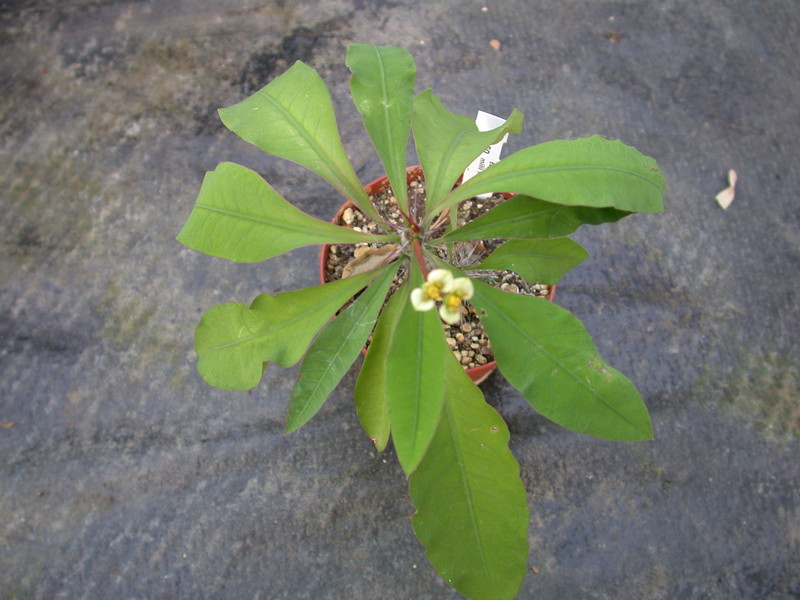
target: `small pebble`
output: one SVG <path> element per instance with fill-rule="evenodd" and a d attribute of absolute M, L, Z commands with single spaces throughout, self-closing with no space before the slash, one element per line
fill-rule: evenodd
<path fill-rule="evenodd" d="M 349 207 L 345 209 L 342 215 L 342 219 L 347 225 L 351 225 L 354 221 L 355 217 L 353 209 Z"/>

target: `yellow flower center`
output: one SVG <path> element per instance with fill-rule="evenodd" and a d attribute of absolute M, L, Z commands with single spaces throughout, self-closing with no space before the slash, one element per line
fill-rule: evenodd
<path fill-rule="evenodd" d="M 430 299 L 437 300 L 441 298 L 441 289 L 434 283 L 430 283 L 424 286 L 425 293 Z"/>
<path fill-rule="evenodd" d="M 461 303 L 461 298 L 456 294 L 450 294 L 444 299 L 444 303 L 451 309 L 457 309 Z"/>

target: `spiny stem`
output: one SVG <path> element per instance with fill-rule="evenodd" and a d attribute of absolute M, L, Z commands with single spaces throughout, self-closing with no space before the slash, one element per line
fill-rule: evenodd
<path fill-rule="evenodd" d="M 424 280 L 428 278 L 428 270 L 423 256 L 422 249 L 419 238 L 414 238 L 412 242 L 413 247 L 414 251 L 417 261 L 420 266 Z"/>
<path fill-rule="evenodd" d="M 407 214 L 402 209 L 398 207 L 398 210 L 405 219 L 411 229 L 415 233 L 419 233 L 421 230 L 418 224 Z"/>

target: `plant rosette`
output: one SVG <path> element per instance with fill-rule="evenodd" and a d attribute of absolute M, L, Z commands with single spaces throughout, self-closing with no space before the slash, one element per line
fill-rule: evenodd
<path fill-rule="evenodd" d="M 256 172 L 227 161 L 206 174 L 194 207 L 177 239 L 187 247 L 236 262 L 255 263 L 307 245 L 381 245 L 384 250 L 351 267 L 347 277 L 305 289 L 258 296 L 249 304 L 231 302 L 209 308 L 194 330 L 198 372 L 207 383 L 227 391 L 256 388 L 269 361 L 286 368 L 301 362 L 288 407 L 286 431 L 294 431 L 314 416 L 371 339 L 354 388 L 355 408 L 364 430 L 381 453 L 390 441 L 409 482 L 410 497 L 416 509 L 411 524 L 432 565 L 451 586 L 473 600 L 514 599 L 527 570 L 529 513 L 519 465 L 509 450 L 509 431 L 503 419 L 486 401 L 447 343 L 444 326 L 465 322 L 471 306 L 486 332 L 499 370 L 538 412 L 566 428 L 605 439 L 625 441 L 653 439 L 648 409 L 631 381 L 603 360 L 582 323 L 566 310 L 545 299 L 489 285 L 490 273 L 509 272 L 527 284 L 553 285 L 588 254 L 568 236 L 580 226 L 614 222 L 635 212 L 651 213 L 663 211 L 664 178 L 656 162 L 628 145 L 597 136 L 547 142 L 518 150 L 457 187 L 457 179 L 476 157 L 508 134 L 521 132 L 523 114 L 515 109 L 501 127 L 480 132 L 472 119 L 450 112 L 429 89 L 414 95 L 416 65 L 407 50 L 351 43 L 347 52 L 351 93 L 395 195 L 392 215 L 372 203 L 348 159 L 340 139 L 328 90 L 315 70 L 299 61 L 244 101 L 219 111 L 223 123 L 236 134 L 270 154 L 299 163 L 324 178 L 376 226 L 362 231 L 315 219 L 291 205 Z M 516 194 L 468 222 L 458 215 L 466 200 L 488 194 Z M 407 186 L 406 148 L 411 132 L 425 177 L 424 195 Z"/>
<path fill-rule="evenodd" d="M 455 324 L 442 323 L 448 345 L 474 383 L 479 384 L 486 380 L 497 368 L 488 338 L 473 307 L 466 302 L 462 319 Z M 342 278 L 342 273 L 357 272 L 359 268 L 369 270 L 370 261 L 379 261 L 387 245 L 383 243 L 363 243 L 351 245 L 323 245 L 320 252 L 319 275 L 321 283 L 328 283 Z M 557 285 L 528 284 L 512 271 L 502 271 L 495 281 L 489 281 L 494 287 L 515 293 L 524 293 L 553 301 Z M 384 175 L 363 186 L 371 201 L 391 217 L 400 217 L 388 177 Z M 331 221 L 335 225 L 362 231 L 374 232 L 380 225 L 367 217 L 349 201 L 345 201 L 338 209 Z M 464 200 L 459 205 L 458 222 L 464 224 L 487 212 L 499 203 L 514 196 L 513 194 L 497 194 L 490 198 Z M 494 245 L 492 239 L 478 242 L 460 242 L 466 250 L 459 253 L 460 263 L 475 264 Z M 406 181 L 412 193 L 424 185 L 424 175 L 420 165 L 407 167 Z M 390 289 L 390 294 L 394 292 L 401 278 L 397 276 Z"/>

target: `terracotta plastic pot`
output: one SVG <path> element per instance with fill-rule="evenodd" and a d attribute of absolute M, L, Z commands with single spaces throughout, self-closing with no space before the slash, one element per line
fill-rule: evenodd
<path fill-rule="evenodd" d="M 474 383 L 478 384 L 484 381 L 497 367 L 496 361 L 492 361 L 486 364 L 467 369 L 466 372 Z M 389 186 L 388 176 L 384 175 L 365 185 L 364 188 L 368 195 L 378 194 Z M 326 268 L 330 250 L 330 245 L 324 244 L 321 250 L 319 268 L 320 282 L 326 284 Z M 421 165 L 407 167 L 407 183 L 422 175 Z M 351 202 L 347 200 L 338 210 L 331 221 L 335 226 L 339 224 L 341 216 L 348 207 L 355 207 Z M 547 300 L 553 301 L 556 289 L 556 285 L 550 285 Z M 507 198 L 513 197 L 514 194 L 506 194 Z M 366 349 L 362 350 L 366 354 Z"/>

